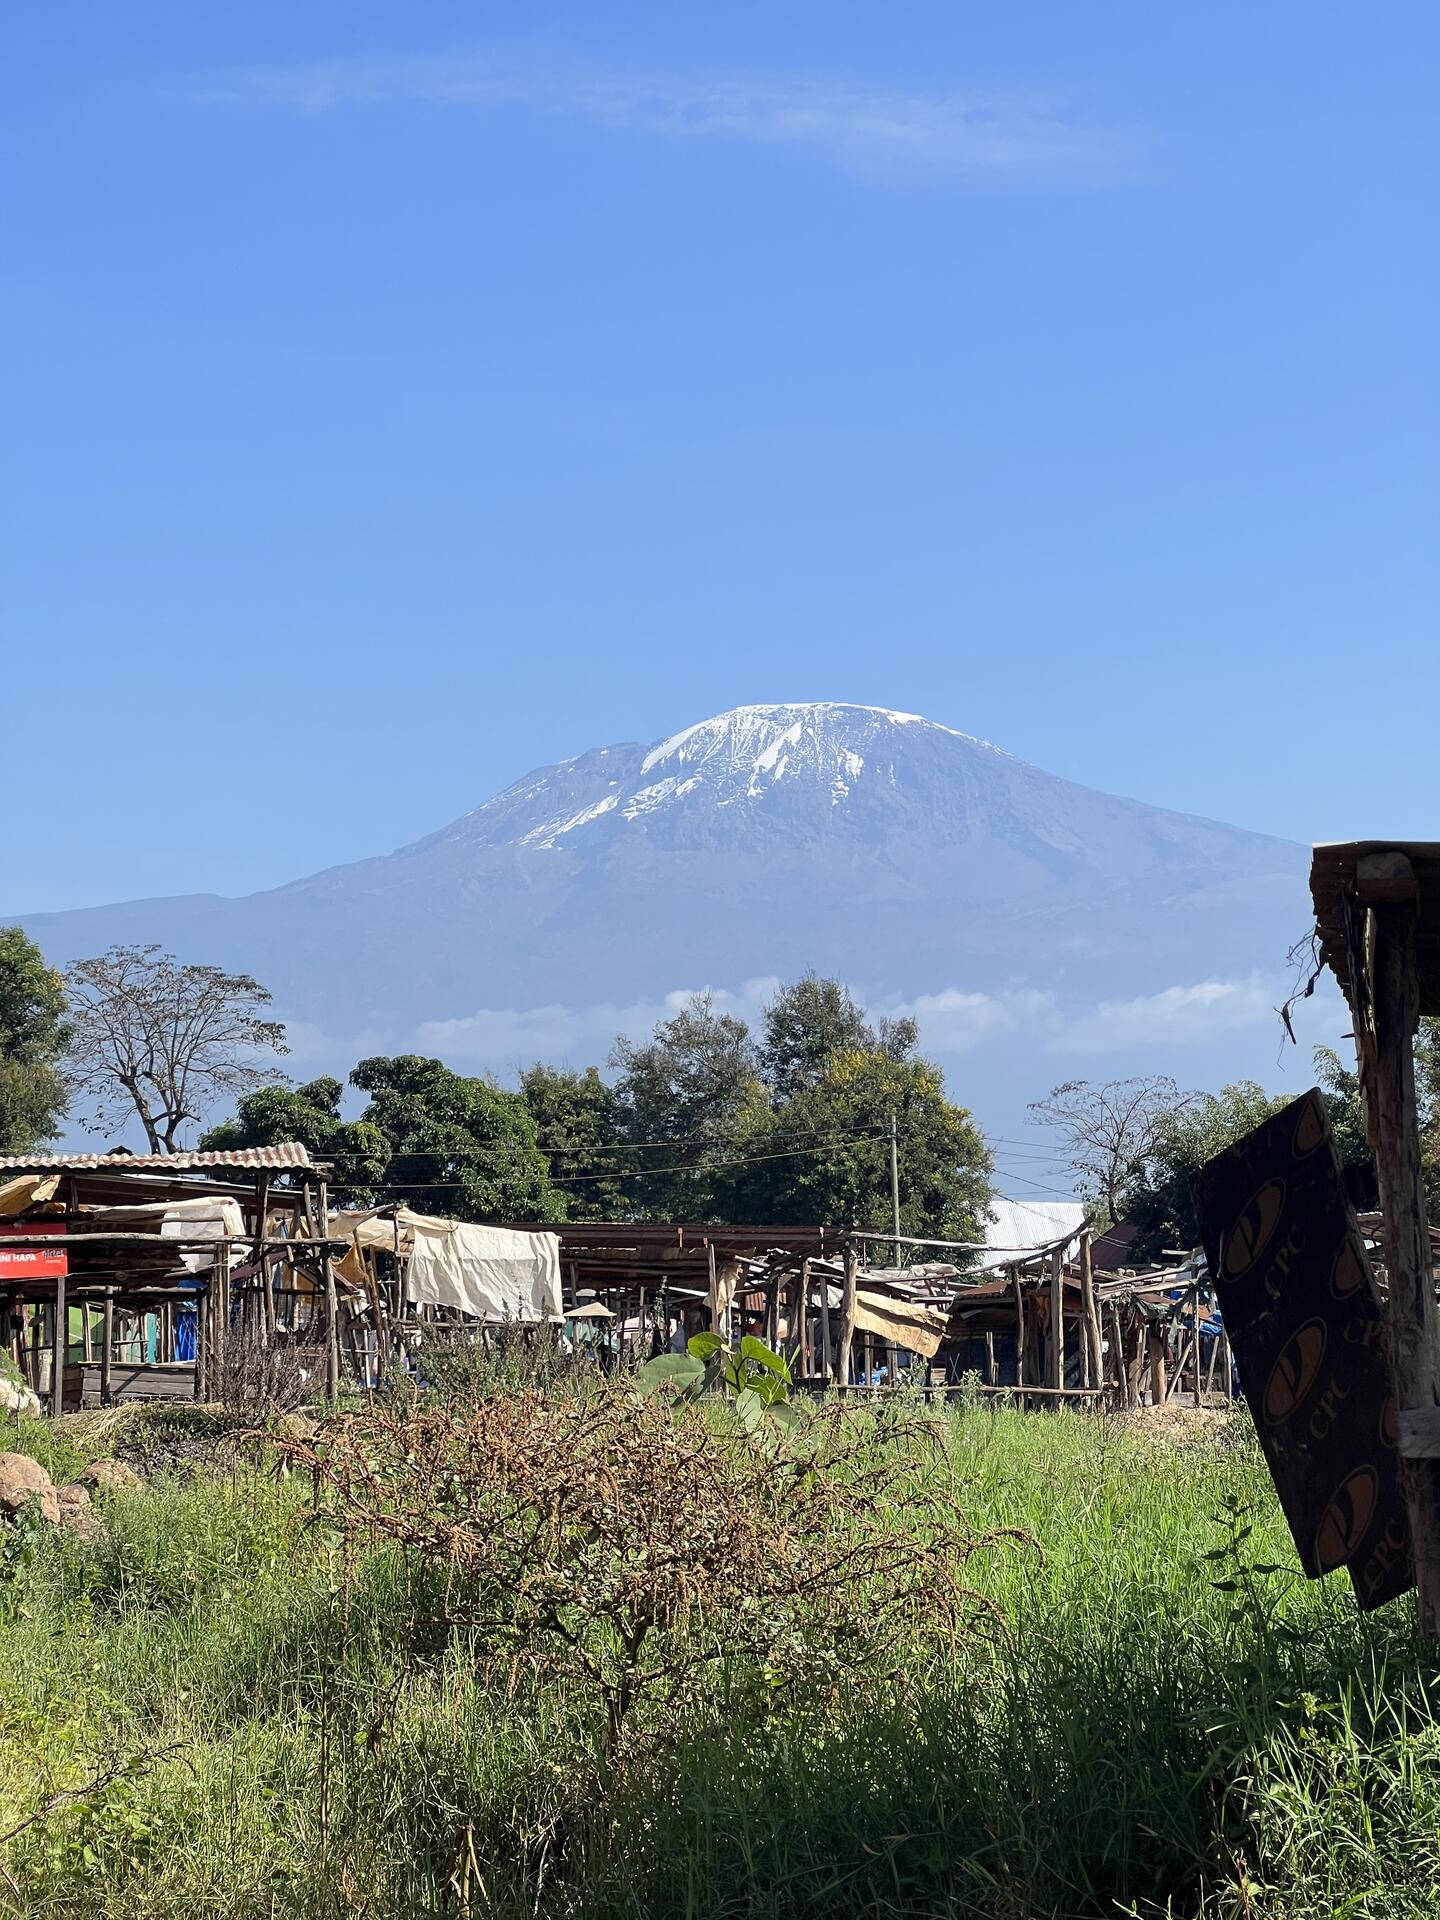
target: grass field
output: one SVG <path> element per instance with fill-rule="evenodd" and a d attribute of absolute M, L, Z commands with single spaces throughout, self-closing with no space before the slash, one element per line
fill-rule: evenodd
<path fill-rule="evenodd" d="M 758 1711 L 720 1666 L 681 1677 L 643 1738 L 600 1786 L 594 1759 L 594 1704 L 582 1686 L 523 1656 L 494 1661 L 463 1631 L 417 1633 L 425 1585 L 395 1547 L 343 1552 L 334 1533 L 309 1524 L 311 1486 L 243 1467 L 109 1498 L 104 1532 L 91 1544 L 22 1527 L 0 1543 L 0 1833 L 69 1794 L 0 1847 L 0 1904 L 33 1916 L 371 1915 L 780 1916 L 1260 1916 L 1392 1920 L 1440 1912 L 1440 1737 L 1407 1603 L 1363 1618 L 1342 1577 L 1313 1586 L 1284 1571 L 1295 1564 L 1258 1452 L 1239 1426 L 1162 1438 L 1102 1418 L 966 1408 L 928 1422 L 915 1473 L 942 1473 L 974 1526 L 1016 1525 L 1032 1538 L 977 1556 L 965 1574 L 998 1608 L 1004 1634 L 914 1635 L 882 1666 L 843 1672 L 830 1688 Z M 37 1423 L 19 1442 L 65 1477 L 116 1436 L 83 1424 L 58 1438 Z"/>

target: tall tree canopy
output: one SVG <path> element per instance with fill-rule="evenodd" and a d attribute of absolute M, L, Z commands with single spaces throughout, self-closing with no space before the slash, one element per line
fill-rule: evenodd
<path fill-rule="evenodd" d="M 74 1088 L 92 1104 L 85 1124 L 93 1131 L 107 1131 L 138 1115 L 152 1153 L 176 1152 L 183 1125 L 198 1121 L 224 1097 L 242 1095 L 263 1086 L 276 1069 L 262 1065 L 260 1055 L 288 1053 L 283 1025 L 266 1016 L 272 995 L 252 977 L 201 964 L 183 964 L 155 945 L 111 947 L 104 955 L 75 963 L 64 975 L 73 1028 L 69 1052 L 69 1073 Z"/>
<path fill-rule="evenodd" d="M 565 1197 L 550 1184 L 547 1162 L 538 1145 L 535 1122 L 522 1094 L 501 1090 L 486 1080 L 460 1076 L 432 1058 L 403 1056 L 362 1059 L 350 1076 L 352 1085 L 371 1096 L 360 1121 L 384 1137 L 389 1151 L 378 1192 L 422 1212 L 476 1221 L 558 1220 L 565 1217 Z"/>
<path fill-rule="evenodd" d="M 64 984 L 60 971 L 47 966 L 38 947 L 17 927 L 0 929 L 0 1151 L 22 1154 L 55 1137 L 67 1105 L 67 1088 L 60 1064 L 69 1042 Z"/>
<path fill-rule="evenodd" d="M 198 1144 L 203 1151 L 228 1151 L 296 1142 L 306 1147 L 314 1158 L 330 1162 L 334 1168 L 333 1193 L 341 1205 L 367 1204 L 384 1179 L 391 1157 L 391 1146 L 382 1130 L 368 1121 L 344 1121 L 339 1110 L 344 1088 L 339 1080 L 325 1076 L 295 1088 L 276 1085 L 263 1087 L 241 1098 L 234 1118 L 205 1132 Z"/>
<path fill-rule="evenodd" d="M 820 1076 L 776 1109 L 762 1110 L 740 1134 L 738 1159 L 725 1191 L 732 1218 L 756 1224 L 822 1223 L 887 1231 L 893 1225 L 888 1118 L 895 1114 L 903 1233 L 962 1239 L 983 1239 L 991 1194 L 991 1155 L 969 1112 L 947 1101 L 939 1068 L 918 1056 L 897 1057 L 893 1045 L 872 1037 L 870 1043 L 833 1052 Z"/>
<path fill-rule="evenodd" d="M 743 1020 L 717 1013 L 710 995 L 697 994 L 670 1019 L 659 1022 L 649 1042 L 638 1046 L 622 1035 L 615 1043 L 610 1062 L 617 1071 L 615 1090 L 618 1135 L 639 1175 L 629 1181 L 633 1205 L 649 1217 L 682 1221 L 715 1218 L 716 1181 L 735 1155 L 737 1137 L 748 1118 L 766 1111 L 767 1101 L 748 1028 Z"/>
<path fill-rule="evenodd" d="M 620 1142 L 618 1097 L 593 1065 L 582 1072 L 556 1069 L 537 1062 L 521 1074 L 521 1092 L 536 1128 L 538 1141 L 551 1181 L 566 1197 L 569 1220 L 623 1220 L 632 1212 L 632 1201 L 622 1174 L 631 1158 Z"/>

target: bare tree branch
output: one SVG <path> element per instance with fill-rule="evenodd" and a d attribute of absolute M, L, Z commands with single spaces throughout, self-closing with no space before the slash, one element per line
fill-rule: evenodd
<path fill-rule="evenodd" d="M 1095 1197 L 1104 1203 L 1110 1222 L 1118 1219 L 1123 1192 L 1133 1176 L 1141 1170 L 1155 1146 L 1158 1130 L 1168 1117 L 1191 1108 L 1198 1096 L 1181 1092 L 1173 1077 L 1163 1075 L 1129 1078 L 1098 1085 L 1079 1079 L 1054 1087 L 1044 1100 L 1030 1103 L 1029 1110 L 1041 1124 L 1058 1130 L 1073 1168 L 1087 1182 Z"/>
<path fill-rule="evenodd" d="M 156 945 L 116 946 L 97 958 L 76 962 L 65 975 L 73 1031 L 67 1065 L 71 1091 L 92 1103 L 85 1125 L 96 1132 L 109 1131 L 138 1115 L 152 1153 L 174 1153 L 185 1122 L 198 1121 L 219 1096 L 238 1095 L 283 1077 L 261 1056 L 288 1053 L 283 1024 L 263 1017 L 272 995 L 252 977 L 201 964 L 183 965 Z"/>

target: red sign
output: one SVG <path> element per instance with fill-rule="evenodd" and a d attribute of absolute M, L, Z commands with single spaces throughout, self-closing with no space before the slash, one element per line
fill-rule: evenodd
<path fill-rule="evenodd" d="M 66 1276 L 68 1272 L 68 1255 L 62 1247 L 52 1250 L 35 1246 L 7 1248 L 4 1243 L 6 1237 L 32 1239 L 39 1237 L 63 1236 L 66 1230 L 64 1222 L 55 1221 L 0 1223 L 0 1283 L 33 1278 Z"/>

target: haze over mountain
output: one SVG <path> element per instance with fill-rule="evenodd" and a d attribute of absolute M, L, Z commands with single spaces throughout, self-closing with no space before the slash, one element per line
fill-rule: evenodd
<path fill-rule="evenodd" d="M 416 844 L 243 898 L 185 896 L 18 917 L 52 960 L 62 963 L 120 941 L 157 941 L 182 956 L 249 970 L 269 985 L 295 1030 L 298 1069 L 346 1068 L 360 1051 L 419 1049 L 502 1071 L 531 1056 L 600 1060 L 617 1025 L 636 1030 L 676 993 L 709 984 L 747 1005 L 764 990 L 753 983 L 813 970 L 841 975 L 875 1009 L 917 1011 L 927 1046 L 952 1060 L 954 1091 L 1012 1124 L 1026 1100 L 1063 1076 L 1154 1067 L 1169 1051 L 1202 1048 L 1207 1079 L 1228 1055 L 1259 1045 L 1262 1069 L 1275 1055 L 1272 1015 L 1290 946 L 1309 926 L 1305 848 L 1229 825 L 1173 813 L 1060 779 L 953 728 L 883 709 L 825 702 L 735 708 L 655 742 L 605 746 L 533 772 Z M 1123 779 L 1123 741 L 1096 743 L 1096 765 Z"/>

